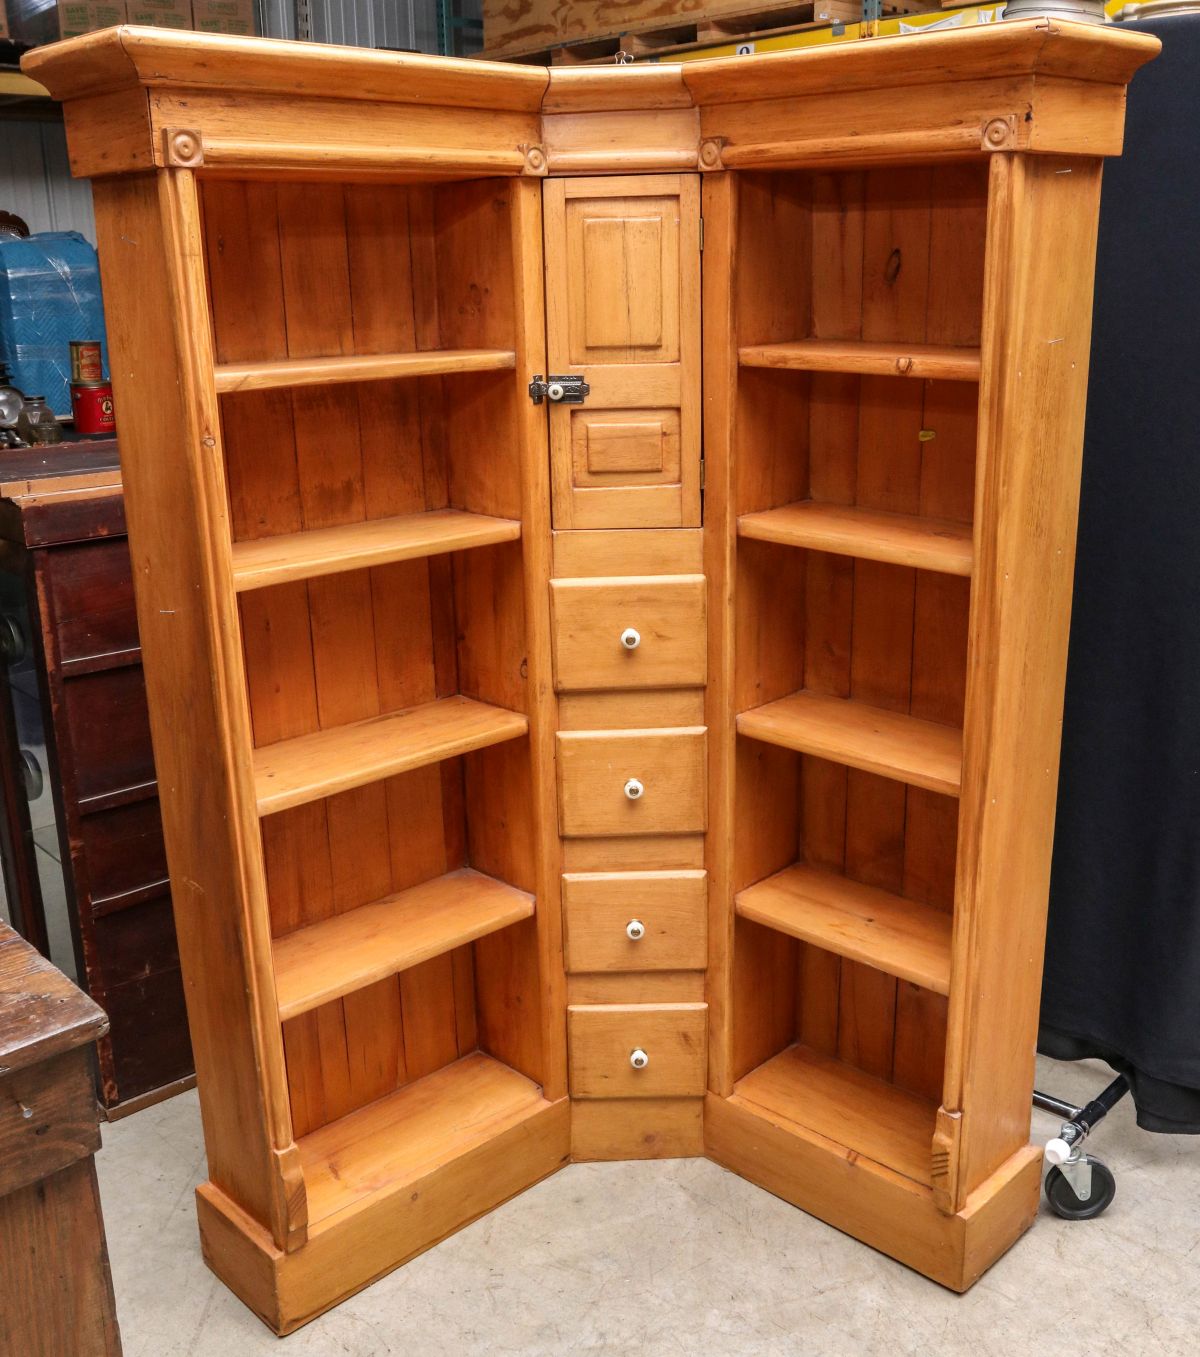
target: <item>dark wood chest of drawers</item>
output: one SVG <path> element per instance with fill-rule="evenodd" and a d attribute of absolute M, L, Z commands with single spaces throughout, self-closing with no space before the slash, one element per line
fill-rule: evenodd
<path fill-rule="evenodd" d="M 98 1043 L 99 1095 L 108 1111 L 130 1110 L 191 1075 L 192 1069 L 148 721 L 116 445 L 107 441 L 6 455 L 0 474 L 0 582 L 6 650 L 4 693 L 5 766 L 22 774 L 9 788 L 6 884 L 14 921 L 45 948 L 46 941 L 61 966 L 73 959 L 78 981 L 110 1017 L 111 1034 Z"/>

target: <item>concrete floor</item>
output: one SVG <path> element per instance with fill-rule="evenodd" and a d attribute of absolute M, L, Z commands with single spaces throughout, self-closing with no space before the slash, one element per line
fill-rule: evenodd
<path fill-rule="evenodd" d="M 1139 1357 L 1192 1357 L 1200 1351 L 1200 1140 L 1138 1133 L 1126 1101 L 1096 1134 L 1095 1149 L 1117 1175 L 1117 1199 L 1106 1215 L 1092 1222 L 1068 1224 L 1042 1210 L 1033 1230 L 963 1298 L 954 1295 L 704 1160 L 571 1166 L 286 1339 L 283 1346 L 205 1269 L 198 1250 L 192 1191 L 205 1172 L 196 1096 L 188 1094 L 105 1128 L 99 1175 L 126 1357 L 244 1357 L 273 1352 L 292 1357 L 482 1355 L 636 1354 L 648 1357 L 802 1354 L 806 1357 L 1015 1356 L 1022 1354 L 1133 1352 Z M 1103 1067 L 1040 1063 L 1039 1086 L 1063 1098 L 1084 1102 L 1107 1081 Z M 1056 1131 L 1059 1119 L 1037 1113 L 1033 1136 L 1042 1142 Z"/>

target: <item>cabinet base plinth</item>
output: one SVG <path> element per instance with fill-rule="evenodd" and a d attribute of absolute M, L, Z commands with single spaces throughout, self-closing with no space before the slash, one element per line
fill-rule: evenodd
<path fill-rule="evenodd" d="M 1028 1229 L 1036 1214 L 1040 1188 L 1041 1150 L 1028 1145 L 1009 1158 L 970 1196 L 961 1212 L 947 1216 L 935 1206 L 930 1189 L 817 1134 L 789 1124 L 785 1126 L 738 1103 L 708 1094 L 705 1105 L 705 1141 L 707 1157 L 798 1207 L 955 1291 L 965 1291 Z"/>
<path fill-rule="evenodd" d="M 699 1098 L 624 1099 L 576 1100 L 572 1107 L 572 1157 L 574 1161 L 615 1161 L 703 1156 L 703 1100 Z"/>
<path fill-rule="evenodd" d="M 290 1254 L 277 1249 L 268 1232 L 210 1182 L 197 1188 L 197 1206 L 203 1255 L 211 1270 L 278 1335 L 286 1335 L 568 1163 L 570 1152 L 570 1109 L 566 1099 L 542 1107 L 524 1121 L 451 1162 L 419 1178 L 399 1182 L 389 1190 L 376 1192 L 309 1228 L 307 1242 Z"/>

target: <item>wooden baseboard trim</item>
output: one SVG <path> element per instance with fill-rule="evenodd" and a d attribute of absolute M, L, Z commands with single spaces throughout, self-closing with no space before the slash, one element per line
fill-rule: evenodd
<path fill-rule="evenodd" d="M 320 1223 L 300 1249 L 287 1255 L 275 1247 L 268 1233 L 210 1182 L 197 1189 L 197 1205 L 203 1254 L 208 1266 L 279 1336 L 291 1333 L 317 1316 L 565 1165 L 570 1158 L 570 1107 L 565 1098 L 536 1112 L 523 1122 L 418 1181 L 402 1183 L 395 1192 L 375 1196 Z"/>
<path fill-rule="evenodd" d="M 196 1075 L 192 1074 L 101 1110 L 102 1116 L 106 1121 L 114 1122 L 158 1104 L 196 1087 Z"/>
<path fill-rule="evenodd" d="M 572 1107 L 572 1160 L 578 1162 L 703 1157 L 703 1100 L 699 1098 L 638 1099 L 576 1100 Z"/>
<path fill-rule="evenodd" d="M 931 1190 L 816 1134 L 774 1119 L 735 1100 L 708 1095 L 705 1102 L 705 1146 L 708 1157 L 796 1206 L 955 1291 L 965 1291 L 1030 1226 L 1036 1213 L 1040 1181 L 1040 1150 L 1030 1145 L 1011 1157 L 970 1197 L 961 1212 L 947 1216 L 935 1206 Z"/>

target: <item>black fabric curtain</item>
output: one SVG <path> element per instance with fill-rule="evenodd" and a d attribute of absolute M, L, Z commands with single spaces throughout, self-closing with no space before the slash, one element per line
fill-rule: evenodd
<path fill-rule="evenodd" d="M 1131 22 L 1127 27 L 1161 37 L 1163 54 L 1135 75 L 1129 93 L 1124 159 L 1109 161 L 1104 172 L 1080 523 L 1039 1050 L 1063 1060 L 1097 1056 L 1130 1078 L 1140 1126 L 1149 1131 L 1200 1132 L 1200 14 Z"/>

